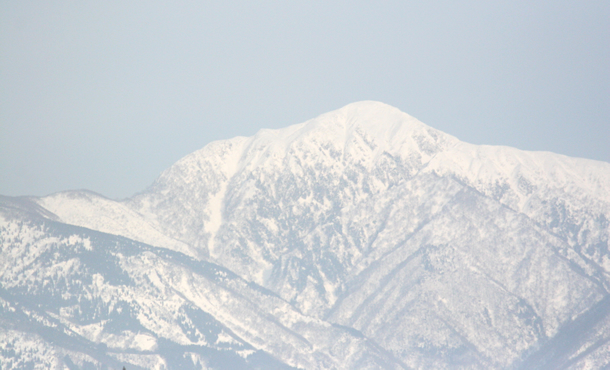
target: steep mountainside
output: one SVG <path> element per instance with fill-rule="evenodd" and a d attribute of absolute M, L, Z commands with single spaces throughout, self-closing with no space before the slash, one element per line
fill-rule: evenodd
<path fill-rule="evenodd" d="M 220 367 L 232 362 L 239 367 L 362 368 L 598 368 L 610 362 L 610 297 L 610 252 L 610 164 L 549 153 L 466 144 L 380 102 L 359 102 L 282 130 L 263 130 L 252 137 L 215 142 L 183 158 L 164 172 L 148 190 L 120 203 L 86 191 L 60 193 L 41 198 L 4 198 L 1 229 L 3 324 L 1 360 L 54 363 L 129 364 L 142 367 Z M 25 351 L 32 342 L 43 343 L 37 353 Z M 51 331 L 64 333 L 65 339 L 53 341 Z"/>
<path fill-rule="evenodd" d="M 126 363 L 132 368 L 247 368 L 289 368 L 286 363 L 302 368 L 393 366 L 396 361 L 361 336 L 350 330 L 304 315 L 272 292 L 242 279 L 227 269 L 214 264 L 195 260 L 181 253 L 136 242 L 125 238 L 51 221 L 28 211 L 19 200 L 3 199 L 3 211 L 0 220 L 2 248 L 2 287 L 0 291 L 2 334 L 1 364 L 17 368 L 39 365 L 45 368 L 61 368 L 64 364 L 80 367 L 108 365 L 115 369 Z"/>

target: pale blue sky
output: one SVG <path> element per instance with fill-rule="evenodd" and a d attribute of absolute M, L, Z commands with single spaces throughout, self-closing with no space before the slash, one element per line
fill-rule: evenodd
<path fill-rule="evenodd" d="M 43 195 L 62 190 L 87 188 L 112 198 L 127 197 L 151 184 L 160 172 L 180 158 L 214 140 L 251 135 L 262 128 L 277 128 L 300 122 L 358 100 L 376 100 L 388 103 L 459 139 L 478 144 L 501 144 L 529 150 L 543 150 L 610 162 L 610 1 L 462 1 L 408 2 L 317 1 L 297 2 L 91 1 L 48 1 L 2 1 L 0 7 L 0 195 Z"/>

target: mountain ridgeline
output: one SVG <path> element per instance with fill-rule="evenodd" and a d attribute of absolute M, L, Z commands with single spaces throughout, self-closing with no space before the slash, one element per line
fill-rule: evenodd
<path fill-rule="evenodd" d="M 599 369 L 610 363 L 610 164 L 544 152 L 529 152 L 507 147 L 470 145 L 428 126 L 390 106 L 376 102 L 360 102 L 280 130 L 262 130 L 254 136 L 214 142 L 174 163 L 147 190 L 119 202 L 88 191 L 67 191 L 43 197 L 0 197 L 0 363 L 3 367 L 169 369 L 183 368 L 338 369 L 543 369 L 554 368 Z"/>

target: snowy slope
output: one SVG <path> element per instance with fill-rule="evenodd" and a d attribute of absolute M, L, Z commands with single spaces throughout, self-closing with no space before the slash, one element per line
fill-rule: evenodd
<path fill-rule="evenodd" d="M 113 201 L 95 193 L 87 191 L 66 191 L 35 200 L 39 205 L 53 214 L 55 219 L 67 224 L 85 227 L 91 229 L 125 237 L 145 243 L 164 247 L 191 255 L 196 255 L 195 251 L 186 244 L 171 238 L 158 231 L 147 222 L 139 215 L 120 202 Z"/>
<path fill-rule="evenodd" d="M 180 307 L 195 307 L 215 319 L 214 323 L 241 345 L 228 348 L 246 367 L 256 365 L 245 353 L 263 354 L 284 364 L 304 368 L 546 368 L 551 367 L 598 368 L 610 360 L 606 328 L 610 327 L 610 254 L 610 164 L 549 153 L 468 144 L 432 128 L 390 106 L 376 102 L 360 102 L 280 130 L 262 130 L 254 136 L 215 142 L 171 165 L 148 189 L 120 203 L 86 191 L 58 193 L 44 198 L 8 199 L 4 202 L 3 261 L 12 268 L 3 270 L 2 287 L 10 290 L 24 284 L 35 286 L 69 268 L 64 259 L 52 260 L 53 269 L 35 273 L 16 262 L 33 252 L 30 245 L 55 245 L 63 256 L 72 246 L 69 238 L 50 237 L 52 228 L 75 227 L 83 241 L 91 234 L 105 242 L 89 246 L 95 251 L 112 243 L 117 258 L 104 262 L 130 279 L 108 286 L 91 307 L 114 305 L 117 299 L 134 308 L 132 318 L 146 329 L 122 334 L 104 332 L 104 317 L 84 328 L 57 305 L 49 312 L 85 343 L 105 343 L 110 349 L 137 357 L 132 364 L 144 364 L 144 354 L 157 365 L 178 363 L 163 347 L 153 347 L 163 337 L 184 357 L 191 345 L 209 351 L 188 363 L 210 363 L 220 344 L 172 335 L 181 324 Z M 35 234 L 37 241 L 27 245 L 6 237 L 21 217 L 51 229 L 19 229 L 15 235 Z M 227 281 L 213 283 L 193 263 L 234 276 Z M 43 339 L 12 328 L 3 334 L 14 343 Z M 74 361 L 106 361 L 87 352 L 74 351 Z M 49 343 L 47 351 L 63 354 L 72 349 Z M 86 286 L 93 285 L 95 270 L 85 270 Z"/>
<path fill-rule="evenodd" d="M 4 329 L 0 333 L 2 353 L 1 363 L 24 364 L 62 368 L 65 364 L 118 366 L 127 363 L 130 368 L 157 368 L 185 366 L 189 368 L 239 368 L 252 367 L 273 368 L 319 368 L 349 366 L 360 367 L 369 363 L 397 366 L 392 358 L 349 330 L 303 315 L 271 292 L 243 280 L 228 270 L 216 265 L 197 261 L 180 253 L 135 242 L 131 240 L 38 218 L 28 214 L 4 208 L 0 220 L 1 259 L 0 280 L 2 284 L 0 320 Z M 44 344 L 33 349 L 27 344 L 36 342 Z"/>

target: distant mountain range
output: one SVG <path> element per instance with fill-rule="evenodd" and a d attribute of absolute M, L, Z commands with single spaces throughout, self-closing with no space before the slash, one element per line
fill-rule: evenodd
<path fill-rule="evenodd" d="M 43 197 L 0 197 L 0 368 L 219 369 L 456 369 L 598 369 L 610 365 L 610 164 L 544 152 L 529 152 L 507 147 L 470 145 L 428 126 L 390 106 L 376 102 L 358 102 L 300 124 L 277 130 L 262 130 L 254 136 L 214 142 L 174 163 L 145 191 L 119 202 L 88 191 L 67 191 Z"/>

